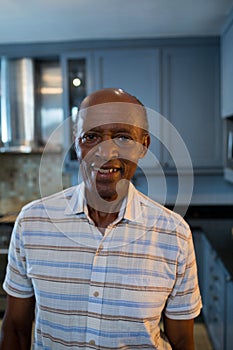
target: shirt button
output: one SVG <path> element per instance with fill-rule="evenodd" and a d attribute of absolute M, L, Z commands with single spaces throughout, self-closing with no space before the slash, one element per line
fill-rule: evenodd
<path fill-rule="evenodd" d="M 100 296 L 99 295 L 99 292 L 97 291 L 95 291 L 93 295 L 96 297 Z"/>
<path fill-rule="evenodd" d="M 96 252 L 97 256 L 103 249 L 104 248 L 102 244 L 101 243 Z"/>
<path fill-rule="evenodd" d="M 98 251 L 102 251 L 104 247 L 101 243 L 98 249 Z"/>
<path fill-rule="evenodd" d="M 89 343 L 89 345 L 95 345 L 95 340 L 90 340 Z"/>

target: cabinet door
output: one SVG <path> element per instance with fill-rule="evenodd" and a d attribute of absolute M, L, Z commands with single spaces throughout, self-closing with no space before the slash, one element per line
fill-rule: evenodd
<path fill-rule="evenodd" d="M 159 49 L 143 49 L 116 49 L 96 51 L 95 54 L 96 89 L 110 87 L 114 87 L 121 88 L 134 95 L 147 107 L 155 109 L 156 111 L 160 111 L 160 88 L 159 79 L 160 75 L 159 64 Z"/>
<path fill-rule="evenodd" d="M 209 316 L 208 310 L 209 304 L 209 285 L 211 284 L 210 277 L 210 268 L 212 269 L 213 268 L 209 266 L 210 262 L 210 258 L 212 253 L 212 248 L 209 242 L 204 234 L 202 234 L 199 240 L 199 246 L 196 250 L 197 258 L 198 270 L 198 274 L 200 282 L 200 287 L 202 295 L 203 310 L 203 315 L 208 324 Z"/>
<path fill-rule="evenodd" d="M 208 325 L 207 325 L 212 342 L 215 350 L 223 350 L 224 348 L 225 317 L 226 303 L 225 293 L 226 289 L 225 283 L 226 279 L 226 271 L 220 260 L 217 256 L 217 253 L 213 250 L 211 255 L 210 266 L 209 275 L 210 273 L 210 279 L 208 295 Z"/>
<path fill-rule="evenodd" d="M 77 170 L 78 164 L 73 142 L 74 140 L 73 134 L 74 130 L 74 124 L 76 120 L 78 109 L 82 101 L 87 95 L 93 91 L 94 79 L 92 54 L 88 51 L 77 51 L 79 52 L 74 52 L 63 54 L 61 58 L 63 85 L 63 101 L 64 115 L 66 120 L 64 124 L 65 144 L 65 149 L 67 152 L 65 163 L 66 170 L 74 170 L 77 176 Z M 77 183 L 77 180 L 75 176 L 73 183 Z"/>
<path fill-rule="evenodd" d="M 203 308 L 205 308 L 207 299 L 206 292 L 207 287 L 206 286 L 206 277 L 208 274 L 208 268 L 206 258 L 207 258 L 209 253 L 210 247 L 204 233 L 198 230 L 194 230 L 193 233 L 193 239 L 196 257 L 197 266 L 198 272 L 198 276 L 199 286 L 201 294 L 203 306 Z"/>
<path fill-rule="evenodd" d="M 186 144 L 192 160 L 194 168 L 215 168 L 221 165 L 221 121 L 219 117 L 219 58 L 218 47 L 177 47 L 164 50 L 163 59 L 163 101 L 162 110 L 164 115 L 173 124 L 180 134 Z M 172 160 L 166 150 L 163 157 L 168 166 L 173 166 Z M 175 147 L 175 142 L 171 135 L 166 135 L 167 141 L 173 147 Z"/>
<path fill-rule="evenodd" d="M 230 350 L 232 349 L 233 339 L 233 283 L 232 279 L 228 278 L 231 276 L 228 276 L 226 291 L 226 328 L 225 332 L 226 336 L 226 350 Z"/>
<path fill-rule="evenodd" d="M 96 51 L 95 54 L 95 75 L 96 89 L 112 87 L 122 88 L 139 99 L 145 106 L 158 112 L 160 112 L 160 69 L 159 50 L 153 48 L 149 49 L 145 48 L 139 49 L 116 49 Z M 160 160 L 160 145 L 158 139 L 153 138 L 151 143 L 150 150 L 145 158 L 141 160 L 139 165 L 143 170 L 155 168 L 157 167 Z M 155 125 L 151 126 L 152 130 L 160 128 L 159 121 L 155 121 Z"/>
<path fill-rule="evenodd" d="M 221 42 L 221 111 L 222 117 L 225 117 L 233 115 L 233 95 L 232 91 L 233 81 L 233 23 L 225 32 L 222 37 Z"/>

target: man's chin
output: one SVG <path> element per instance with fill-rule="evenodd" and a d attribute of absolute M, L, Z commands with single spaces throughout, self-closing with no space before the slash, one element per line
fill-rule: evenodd
<path fill-rule="evenodd" d="M 106 202 L 111 202 L 117 200 L 119 196 L 118 197 L 118 193 L 114 190 L 113 191 L 109 191 L 109 188 L 107 191 L 103 190 L 101 190 L 97 189 L 97 193 L 99 197 L 103 200 L 108 201 Z"/>
<path fill-rule="evenodd" d="M 128 192 L 129 180 L 123 179 L 114 184 L 108 184 L 107 186 L 102 183 L 100 184 L 97 183 L 97 184 L 96 188 L 99 196 L 103 199 L 109 202 L 113 201 L 120 200 L 126 196 Z"/>

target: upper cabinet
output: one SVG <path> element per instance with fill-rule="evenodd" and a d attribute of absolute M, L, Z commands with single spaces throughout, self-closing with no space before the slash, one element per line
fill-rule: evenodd
<path fill-rule="evenodd" d="M 164 115 L 178 131 L 184 141 L 189 152 L 195 169 L 216 168 L 222 166 L 221 121 L 219 117 L 220 112 L 219 79 L 219 50 L 218 46 L 190 46 L 182 47 L 178 47 L 168 48 L 163 50 L 163 73 L 162 110 Z M 165 150 L 164 155 L 164 160 L 168 167 L 172 166 L 173 162 L 169 154 Z M 176 140 L 170 135 L 166 135 L 171 149 L 176 146 Z"/>
<path fill-rule="evenodd" d="M 95 78 L 95 88 L 114 87 L 121 87 L 138 97 L 146 106 L 160 113 L 176 128 L 184 142 L 190 154 L 193 166 L 196 170 L 216 169 L 222 167 L 221 126 L 220 114 L 219 65 L 219 45 L 203 45 L 197 46 L 185 45 L 177 46 L 154 48 L 120 49 L 98 50 L 94 52 Z M 182 164 L 183 152 L 170 152 L 177 147 L 177 133 L 170 133 L 173 129 L 167 128 L 167 124 L 161 123 L 156 125 L 156 129 L 162 136 L 161 140 L 153 139 L 151 152 L 143 162 L 143 166 L 156 169 L 156 158 L 164 169 L 175 169 L 174 160 L 170 153 L 176 154 L 176 163 Z"/>
<path fill-rule="evenodd" d="M 67 52 L 62 55 L 61 60 L 63 83 L 63 108 L 66 121 L 64 124 L 65 141 L 64 142 L 66 151 L 68 150 L 65 163 L 66 167 L 66 170 L 74 170 L 76 173 L 78 165 L 77 157 L 74 145 L 74 138 L 75 126 L 78 110 L 81 103 L 84 98 L 93 91 L 94 77 L 92 59 L 93 54 L 88 51 L 80 50 L 76 52 Z"/>
<path fill-rule="evenodd" d="M 139 165 L 152 172 L 162 170 L 174 171 L 178 163 L 185 168 L 183 159 L 185 154 L 180 147 L 181 143 L 177 144 L 177 135 L 180 135 L 190 155 L 195 172 L 210 172 L 222 170 L 222 128 L 220 114 L 220 69 L 219 40 L 202 39 L 190 40 L 182 42 L 178 40 L 158 41 L 129 41 L 124 43 L 116 41 L 110 45 L 108 43 L 85 48 L 85 50 L 73 48 L 70 52 L 64 52 L 61 57 L 63 76 L 63 89 L 65 116 L 75 116 L 81 99 L 87 94 L 98 89 L 113 87 L 122 88 L 140 99 L 144 105 L 154 112 L 156 117 L 152 120 L 152 142 L 148 154 Z M 83 83 L 76 86 L 76 80 Z M 176 128 L 168 128 L 169 123 Z M 165 117 L 166 122 L 161 121 Z M 172 131 L 177 130 L 178 134 Z"/>
<path fill-rule="evenodd" d="M 222 36 L 221 41 L 221 103 L 221 114 L 223 118 L 228 117 L 233 115 L 233 94 L 232 90 L 233 84 L 233 20 L 226 28 Z"/>
<path fill-rule="evenodd" d="M 99 89 L 113 87 L 121 88 L 135 96 L 147 107 L 151 110 L 158 112 L 160 111 L 161 91 L 161 83 L 160 78 L 161 74 L 160 59 L 160 50 L 155 48 L 134 48 L 130 49 L 121 48 L 115 49 L 98 50 L 94 52 L 95 76 L 96 89 Z M 160 151 L 160 144 L 157 138 L 152 138 L 151 142 L 150 149 L 145 158 L 141 159 L 138 167 L 144 171 L 152 168 L 156 170 L 162 161 Z M 156 129 L 160 128 L 160 124 Z"/>
<path fill-rule="evenodd" d="M 146 107 L 152 108 L 159 112 L 160 108 L 160 77 L 159 54 L 159 50 L 154 48 L 140 48 L 136 49 L 120 49 L 100 50 L 95 52 L 95 73 L 96 89 L 99 89 L 109 87 L 114 87 L 121 88 L 129 92 L 139 98 Z"/>
<path fill-rule="evenodd" d="M 182 165 L 183 154 L 177 146 L 177 133 L 170 133 L 166 123 L 161 122 L 160 114 L 175 127 L 185 144 L 190 154 L 193 165 L 195 171 L 208 172 L 221 169 L 222 165 L 222 128 L 220 116 L 220 81 L 219 38 L 189 38 L 191 39 L 131 40 L 97 41 L 56 44 L 43 47 L 37 45 L 23 46 L 20 54 L 42 60 L 54 56 L 62 69 L 62 105 L 65 118 L 75 117 L 81 100 L 88 94 L 98 89 L 109 87 L 116 87 L 121 88 L 136 96 L 146 107 L 155 112 L 156 117 L 152 121 L 154 130 L 149 158 L 145 159 L 144 166 L 153 171 L 159 169 L 172 171 L 176 168 L 172 154 L 175 149 L 175 160 Z M 228 48 L 233 39 L 233 28 L 226 31 L 222 42 L 224 69 L 224 73 L 230 84 L 233 75 L 231 63 L 233 62 L 233 50 Z M 72 125 L 65 133 L 65 139 L 69 148 L 72 143 Z M 232 105 L 233 101 L 230 97 L 231 88 L 225 88 L 228 94 L 223 94 L 225 99 Z M 231 71 L 227 74 L 226 66 L 231 66 Z M 75 160 L 75 151 L 70 158 Z M 15 56 L 19 57 L 20 53 L 15 51 Z M 9 55 L 13 56 L 13 46 Z M 226 56 L 226 50 L 231 51 Z M 228 110 L 233 109 L 233 105 Z M 228 114 L 233 112 L 223 112 Z"/>

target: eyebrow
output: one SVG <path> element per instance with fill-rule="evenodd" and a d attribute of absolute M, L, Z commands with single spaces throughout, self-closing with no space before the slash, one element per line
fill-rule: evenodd
<path fill-rule="evenodd" d="M 111 131 L 113 131 L 117 133 L 118 132 L 129 132 L 131 133 L 133 131 L 132 126 L 134 125 L 126 124 L 124 125 L 122 125 L 118 127 L 114 126 L 115 127 L 108 129 Z M 91 131 L 99 132 L 106 131 L 106 129 L 101 126 L 99 126 L 86 130 L 86 132 Z M 139 127 L 138 129 L 140 129 Z M 112 130 L 113 129 L 115 130 Z"/>

